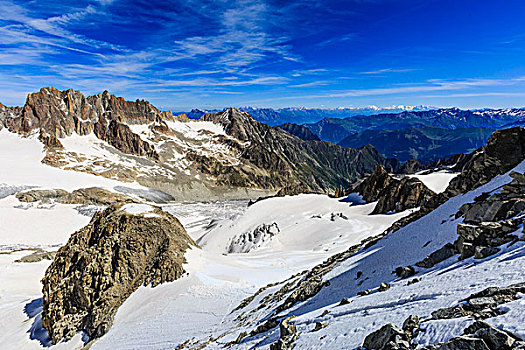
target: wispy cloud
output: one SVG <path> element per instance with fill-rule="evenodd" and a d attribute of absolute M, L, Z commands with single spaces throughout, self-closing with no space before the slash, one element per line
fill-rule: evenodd
<path fill-rule="evenodd" d="M 384 69 L 380 69 L 369 71 L 360 72 L 359 74 L 370 75 L 375 75 L 389 73 L 400 73 L 411 72 L 417 70 L 417 69 L 408 68 L 404 69 L 386 68 L 382 68 Z"/>
<path fill-rule="evenodd" d="M 301 88 L 310 87 L 327 85 L 333 82 L 330 81 L 322 80 L 320 81 L 314 81 L 306 83 L 291 85 L 289 85 L 289 87 L 296 88 Z"/>
<path fill-rule="evenodd" d="M 358 33 L 348 33 L 346 34 L 341 36 L 337 36 L 326 39 L 315 44 L 318 47 L 322 48 L 330 45 L 343 43 L 358 38 Z"/>

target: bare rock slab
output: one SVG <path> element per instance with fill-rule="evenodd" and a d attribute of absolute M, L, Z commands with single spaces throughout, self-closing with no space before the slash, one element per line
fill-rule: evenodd
<path fill-rule="evenodd" d="M 72 235 L 66 245 L 59 250 L 53 262 L 47 270 L 43 281 L 43 303 L 42 324 L 47 330 L 52 341 L 56 343 L 64 339 L 70 339 L 78 331 L 83 331 L 92 339 L 100 337 L 108 331 L 112 323 L 114 315 L 122 303 L 141 285 L 157 285 L 161 283 L 174 281 L 183 275 L 184 252 L 195 244 L 177 219 L 159 208 L 145 204 L 127 203 L 118 203 L 112 205 L 102 212 L 96 213 L 89 224 Z"/>

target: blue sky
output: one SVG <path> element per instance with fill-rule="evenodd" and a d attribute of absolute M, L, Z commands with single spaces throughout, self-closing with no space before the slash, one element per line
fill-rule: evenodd
<path fill-rule="evenodd" d="M 455 106 L 466 108 L 525 106 L 525 0 L 431 0 L 265 1 L 241 0 L 237 1 L 109 0 L 16 1 L 0 0 L 0 102 L 9 105 L 23 105 L 27 93 L 35 91 L 44 86 L 78 89 L 87 94 L 109 91 L 129 99 L 144 98 L 163 108 L 185 109 L 193 107 L 258 106 L 278 107 L 289 106 L 329 107 L 403 104 L 408 105 Z"/>

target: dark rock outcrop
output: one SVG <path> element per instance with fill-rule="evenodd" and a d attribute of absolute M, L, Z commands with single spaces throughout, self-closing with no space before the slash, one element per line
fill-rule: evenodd
<path fill-rule="evenodd" d="M 464 224 L 458 224 L 457 228 L 458 238 L 455 242 L 456 247 L 459 252 L 462 259 L 474 256 L 477 258 L 484 258 L 498 252 L 499 250 L 498 246 L 519 239 L 518 229 L 524 223 L 525 199 L 525 175 L 513 172 L 509 175 L 514 179 L 508 184 L 504 185 L 499 193 L 491 195 L 486 194 L 478 196 L 473 203 L 468 203 L 462 206 L 455 217 L 464 217 Z"/>
<path fill-rule="evenodd" d="M 456 337 L 447 342 L 433 345 L 423 348 L 426 350 L 505 350 L 518 349 L 522 344 L 522 339 L 511 333 L 492 326 L 482 321 L 476 321 L 471 325 L 464 329 L 462 336 Z"/>
<path fill-rule="evenodd" d="M 42 323 L 54 343 L 71 338 L 77 331 L 84 330 L 91 340 L 101 336 L 111 327 L 114 314 L 127 297 L 141 285 L 155 285 L 180 278 L 184 272 L 182 265 L 185 261 L 184 252 L 191 246 L 195 244 L 176 218 L 158 208 L 142 204 L 125 204 L 119 203 L 111 206 L 103 212 L 96 213 L 89 224 L 72 235 L 65 246 L 60 249 L 42 281 L 43 285 L 43 304 Z"/>
<path fill-rule="evenodd" d="M 439 263 L 459 253 L 457 249 L 452 243 L 447 243 L 441 248 L 425 257 L 422 261 L 415 263 L 416 266 L 426 268 L 430 268 Z"/>
<path fill-rule="evenodd" d="M 394 180 L 386 171 L 383 166 L 377 165 L 374 171 L 371 175 L 367 177 L 359 184 L 351 189 L 347 191 L 351 193 L 355 192 L 359 193 L 365 201 L 370 202 L 376 201 L 380 196 L 382 191 L 384 191 Z"/>
<path fill-rule="evenodd" d="M 394 211 L 398 212 L 413 208 L 420 206 L 428 199 L 434 195 L 434 192 L 429 189 L 420 181 L 415 178 L 408 177 L 404 177 L 400 180 L 396 179 L 389 175 L 381 165 L 377 165 L 373 173 L 367 177 L 360 183 L 346 191 L 347 194 L 357 192 L 368 202 L 378 201 L 372 213 L 373 214 L 383 214 Z"/>
<path fill-rule="evenodd" d="M 396 268 L 394 272 L 396 275 L 396 276 L 404 279 L 412 276 L 416 273 L 414 268 L 412 266 L 408 266 L 404 267 L 400 266 Z"/>
<path fill-rule="evenodd" d="M 497 309 L 497 306 L 518 299 L 518 293 L 525 293 L 525 282 L 504 287 L 490 287 L 469 296 L 458 305 L 439 309 L 431 313 L 434 319 L 449 319 L 469 316 L 473 316 L 478 319 L 482 319 L 499 315 L 503 313 L 503 312 Z"/>
<path fill-rule="evenodd" d="M 493 133 L 488 140 L 486 145 L 469 155 L 469 159 L 465 162 L 460 175 L 452 179 L 446 191 L 449 196 L 460 194 L 480 186 L 488 182 L 497 175 L 505 173 L 513 168 L 525 158 L 525 129 L 520 127 L 510 128 L 511 129 L 500 130 Z"/>
<path fill-rule="evenodd" d="M 398 173 L 403 174 L 414 174 L 422 170 L 425 170 L 425 168 L 417 159 L 414 158 L 408 159 L 398 171 Z"/>
<path fill-rule="evenodd" d="M 392 324 L 386 324 L 378 330 L 366 336 L 363 343 L 363 347 L 368 350 L 382 350 L 405 349 L 410 349 L 410 338 L 405 331 Z"/>
<path fill-rule="evenodd" d="M 398 181 L 392 181 L 380 194 L 379 200 L 372 213 L 373 214 L 387 213 L 392 211 L 399 212 L 420 206 L 428 199 L 434 195 L 435 193 L 427 187 L 420 181 L 415 178 L 405 177 Z"/>
<path fill-rule="evenodd" d="M 280 324 L 280 337 L 277 342 L 270 345 L 270 350 L 288 350 L 293 349 L 293 342 L 298 339 L 298 335 L 295 324 L 291 322 L 295 316 L 291 316 L 282 320 Z"/>

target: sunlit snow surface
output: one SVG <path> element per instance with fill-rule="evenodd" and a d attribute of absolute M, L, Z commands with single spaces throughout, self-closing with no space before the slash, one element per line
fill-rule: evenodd
<path fill-rule="evenodd" d="M 422 182 L 431 190 L 437 193 L 443 192 L 446 188 L 451 180 L 458 175 L 458 173 L 454 173 L 447 171 L 442 170 L 442 171 L 435 172 L 430 174 L 424 174 L 426 175 L 421 174 L 409 175 L 410 177 L 414 177 L 418 179 Z"/>

